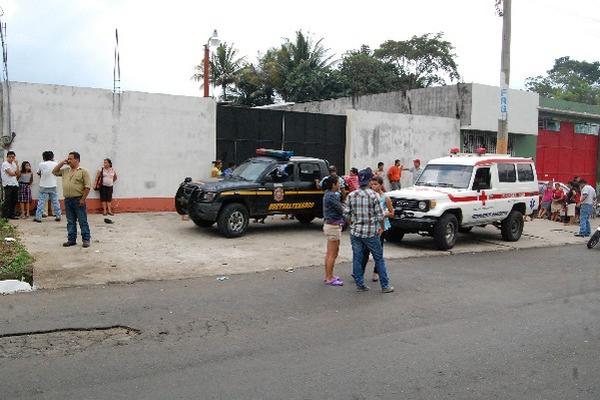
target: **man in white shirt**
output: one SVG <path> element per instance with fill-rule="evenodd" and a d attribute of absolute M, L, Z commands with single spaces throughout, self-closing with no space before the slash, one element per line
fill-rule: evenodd
<path fill-rule="evenodd" d="M 417 159 L 413 160 L 413 167 L 409 169 L 412 174 L 412 181 L 413 187 L 416 182 L 424 169 L 421 166 L 421 164 L 420 159 Z"/>
<path fill-rule="evenodd" d="M 18 196 L 18 179 L 20 175 L 20 170 L 17 163 L 15 154 L 12 150 L 7 152 L 6 160 L 2 163 L 1 168 L 0 178 L 2 182 L 4 193 L 4 201 L 2 209 L 2 217 L 9 219 L 17 219 L 15 212 Z"/>
<path fill-rule="evenodd" d="M 53 212 L 55 217 L 55 221 L 61 221 L 61 210 L 58 198 L 57 188 L 57 178 L 52 172 L 54 168 L 57 164 L 54 160 L 54 155 L 52 151 L 46 151 L 42 153 L 43 162 L 39 164 L 38 172 L 37 172 L 40 177 L 40 186 L 37 207 L 34 219 L 35 222 L 41 223 L 43 211 L 48 198 L 50 198 L 52 205 Z"/>
<path fill-rule="evenodd" d="M 591 186 L 582 178 L 580 181 L 581 192 L 580 209 L 580 231 L 574 236 L 583 237 L 587 237 L 591 235 L 591 229 L 589 221 L 589 217 L 593 212 L 593 206 L 596 199 L 596 193 L 595 189 Z"/>

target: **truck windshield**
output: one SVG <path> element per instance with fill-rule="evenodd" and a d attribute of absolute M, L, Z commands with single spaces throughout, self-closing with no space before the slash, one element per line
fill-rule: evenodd
<path fill-rule="evenodd" d="M 256 181 L 263 172 L 271 163 L 264 161 L 250 160 L 243 163 L 234 170 L 231 176 L 233 179 L 238 178 L 250 181 Z"/>
<path fill-rule="evenodd" d="M 456 188 L 468 188 L 472 174 L 473 168 L 472 166 L 455 165 L 427 165 L 415 184 L 415 186 L 449 187 Z"/>

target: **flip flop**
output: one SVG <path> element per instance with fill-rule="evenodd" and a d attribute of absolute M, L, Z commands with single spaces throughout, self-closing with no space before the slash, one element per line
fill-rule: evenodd
<path fill-rule="evenodd" d="M 334 278 L 334 279 L 328 282 L 325 282 L 326 285 L 335 286 L 343 286 L 343 284 L 344 284 L 342 280 L 338 278 Z"/>

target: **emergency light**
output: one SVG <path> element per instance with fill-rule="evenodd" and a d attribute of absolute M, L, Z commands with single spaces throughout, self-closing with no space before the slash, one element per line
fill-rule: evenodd
<path fill-rule="evenodd" d="M 486 148 L 482 147 L 476 149 L 476 154 L 478 154 L 480 156 L 486 154 L 487 151 Z"/>
<path fill-rule="evenodd" d="M 450 154 L 455 155 L 457 155 L 460 151 L 460 149 L 458 148 L 454 148 L 450 149 Z"/>
<path fill-rule="evenodd" d="M 263 156 L 275 158 L 282 160 L 289 160 L 293 155 L 294 157 L 294 152 L 292 151 L 278 150 L 271 149 L 260 148 L 256 149 L 256 155 L 259 156 Z"/>

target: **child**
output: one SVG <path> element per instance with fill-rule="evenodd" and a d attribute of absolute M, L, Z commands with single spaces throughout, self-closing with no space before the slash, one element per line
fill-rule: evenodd
<path fill-rule="evenodd" d="M 18 202 L 20 207 L 21 217 L 23 219 L 30 217 L 30 204 L 32 200 L 31 193 L 31 185 L 33 181 L 33 176 L 30 163 L 27 161 L 23 161 L 21 167 L 21 174 L 19 178 Z"/>

